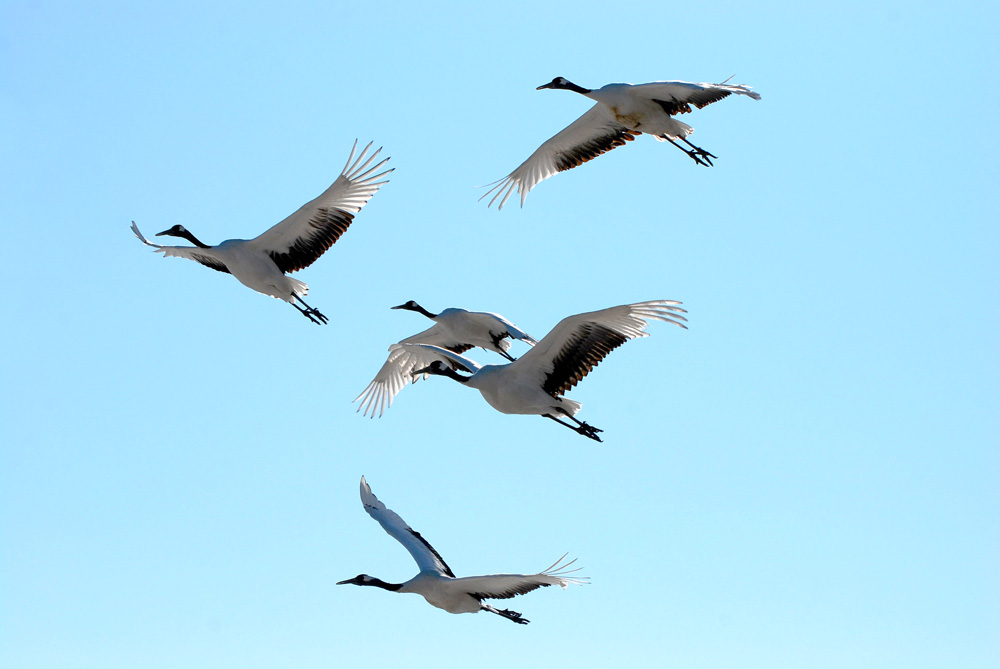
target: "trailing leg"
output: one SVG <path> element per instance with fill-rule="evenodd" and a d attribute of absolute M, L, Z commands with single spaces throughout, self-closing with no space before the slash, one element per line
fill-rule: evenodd
<path fill-rule="evenodd" d="M 666 140 L 688 155 L 697 163 L 704 166 L 714 166 L 710 159 L 717 157 L 692 144 L 685 139 L 681 139 L 683 141 L 693 148 L 693 150 L 686 149 L 678 144 L 672 139 L 668 137 L 665 137 Z"/>
<path fill-rule="evenodd" d="M 576 426 L 571 425 L 550 414 L 542 414 L 547 417 L 562 425 L 582 435 L 602 443 L 602 439 L 596 434 L 603 431 L 584 422 L 579 421 L 565 412 L 561 412 L 576 423 Z"/>
<path fill-rule="evenodd" d="M 324 315 L 304 302 L 301 297 L 294 293 L 292 297 L 302 303 L 305 308 L 301 308 L 293 302 L 291 304 L 314 323 L 321 324 L 325 324 L 329 321 Z"/>
<path fill-rule="evenodd" d="M 508 610 L 507 609 L 501 610 L 495 608 L 490 605 L 484 603 L 482 605 L 481 603 L 482 609 L 499 615 L 519 624 L 528 624 L 530 621 L 522 617 L 520 613 Z"/>

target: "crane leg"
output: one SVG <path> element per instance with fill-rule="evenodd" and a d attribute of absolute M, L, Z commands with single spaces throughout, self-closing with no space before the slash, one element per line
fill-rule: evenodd
<path fill-rule="evenodd" d="M 563 412 L 563 414 L 575 422 L 576 426 L 569 424 L 550 414 L 543 414 L 543 415 L 568 428 L 580 434 L 599 442 L 604 441 L 596 434 L 604 431 L 588 424 L 580 421 L 571 416 L 567 413 Z"/>
<path fill-rule="evenodd" d="M 681 139 L 693 149 L 686 149 L 678 144 L 667 136 L 666 140 L 688 155 L 698 164 L 705 166 L 714 166 L 711 159 L 718 157 L 694 145 L 684 138 Z"/>
<path fill-rule="evenodd" d="M 291 302 L 292 305 L 313 322 L 319 324 L 325 324 L 329 321 L 323 314 L 316 309 L 311 307 L 306 303 L 297 294 L 293 293 L 293 298 L 296 299 L 304 305 L 304 309 L 300 307 L 293 302 Z"/>
<path fill-rule="evenodd" d="M 519 624 L 528 624 L 530 621 L 522 617 L 520 613 L 506 609 L 500 610 L 493 607 L 487 604 L 481 604 L 482 609 L 499 615 Z"/>

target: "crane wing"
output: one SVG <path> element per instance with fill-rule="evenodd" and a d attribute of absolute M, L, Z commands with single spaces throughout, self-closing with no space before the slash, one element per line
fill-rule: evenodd
<path fill-rule="evenodd" d="M 395 396 L 409 383 L 428 376 L 424 374 L 414 378 L 412 374 L 414 369 L 425 367 L 435 360 L 443 358 L 427 349 L 411 348 L 403 345 L 413 343 L 422 343 L 435 345 L 458 354 L 470 349 L 471 345 L 456 342 L 444 332 L 444 328 L 436 324 L 427 330 L 405 339 L 389 347 L 389 354 L 384 364 L 371 382 L 353 402 L 361 401 L 357 411 L 363 411 L 363 415 L 367 416 L 370 410 L 372 419 L 378 413 L 379 418 L 390 407 Z"/>
<path fill-rule="evenodd" d="M 554 396 L 562 395 L 577 384 L 613 350 L 629 339 L 648 336 L 645 330 L 648 320 L 659 320 L 669 322 L 686 329 L 684 314 L 677 301 L 659 300 L 619 306 L 571 316 L 563 319 L 535 346 L 510 365 L 513 371 L 535 373 L 544 390 Z"/>
<path fill-rule="evenodd" d="M 461 590 L 480 600 L 487 599 L 505 599 L 526 593 L 541 587 L 557 585 L 564 589 L 570 584 L 582 585 L 589 582 L 589 577 L 572 577 L 568 575 L 580 571 L 580 568 L 568 569 L 576 560 L 572 560 L 563 564 L 565 553 L 555 564 L 540 573 L 528 575 L 520 574 L 499 574 L 458 578 L 449 584 L 452 588 Z"/>
<path fill-rule="evenodd" d="M 250 242 L 268 254 L 283 272 L 293 272 L 309 266 L 334 244 L 352 223 L 354 217 L 387 180 L 378 180 L 394 169 L 388 169 L 376 174 L 389 158 L 372 165 L 382 148 L 365 157 L 372 143 L 367 144 L 355 161 L 356 141 L 343 171 L 331 186 L 318 197 L 304 205 L 294 213 Z"/>
<path fill-rule="evenodd" d="M 141 242 L 164 254 L 164 257 L 178 257 L 193 260 L 205 266 L 220 272 L 230 273 L 224 262 L 216 256 L 212 249 L 204 249 L 196 247 L 172 246 L 159 245 L 151 242 L 143 236 L 133 220 L 130 228 Z"/>
<path fill-rule="evenodd" d="M 418 532 L 414 530 L 397 514 L 385 506 L 372 492 L 363 475 L 360 484 L 360 495 L 365 509 L 371 517 L 377 521 L 387 533 L 401 543 L 406 548 L 418 565 L 420 571 L 435 571 L 447 576 L 454 578 L 454 574 L 438 553 Z"/>
<path fill-rule="evenodd" d="M 575 167 L 632 140 L 641 133 L 628 129 L 616 121 L 609 108 L 603 104 L 597 104 L 578 119 L 544 143 L 525 161 L 505 178 L 495 183 L 479 200 L 493 194 L 488 204 L 490 206 L 499 199 L 498 210 L 502 208 L 515 189 L 520 193 L 522 207 L 526 199 L 528 192 L 540 182 L 558 173 Z"/>
<path fill-rule="evenodd" d="M 664 81 L 636 85 L 632 87 L 640 96 L 656 101 L 668 114 L 673 115 L 691 112 L 690 104 L 694 104 L 699 109 L 718 101 L 732 94 L 742 94 L 758 100 L 762 97 L 748 86 L 720 84 L 698 83 L 679 81 Z"/>
<path fill-rule="evenodd" d="M 539 342 L 523 331 L 510 321 L 499 314 L 491 312 L 472 312 L 491 318 L 503 326 L 506 330 L 507 336 L 524 342 L 531 346 L 535 345 Z"/>

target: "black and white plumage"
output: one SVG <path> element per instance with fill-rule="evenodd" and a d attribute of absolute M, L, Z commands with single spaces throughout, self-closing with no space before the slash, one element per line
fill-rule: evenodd
<path fill-rule="evenodd" d="M 598 89 L 587 89 L 576 85 L 561 76 L 535 90 L 548 88 L 570 90 L 595 100 L 597 104 L 571 124 L 541 145 L 529 158 L 506 177 L 494 184 L 480 199 L 493 194 L 488 206 L 499 200 L 498 210 L 502 208 L 516 187 L 523 205 L 529 191 L 540 182 L 558 173 L 575 167 L 632 140 L 641 133 L 649 133 L 660 141 L 669 141 L 686 153 L 699 164 L 711 167 L 713 155 L 692 144 L 686 139 L 695 129 L 672 117 L 692 111 L 691 105 L 701 108 L 735 93 L 759 100 L 761 96 L 747 86 L 667 81 L 635 85 L 620 83 L 606 85 Z M 684 142 L 690 149 L 682 147 L 676 140 Z"/>
<path fill-rule="evenodd" d="M 357 410 L 374 418 L 377 412 L 380 417 L 391 405 L 395 396 L 410 382 L 422 377 L 414 377 L 412 373 L 417 365 L 426 366 L 429 362 L 427 355 L 414 356 L 411 350 L 402 345 L 418 343 L 434 345 L 460 354 L 476 346 L 497 353 L 511 361 L 515 360 L 508 352 L 511 346 L 510 339 L 517 339 L 533 346 L 537 341 L 501 315 L 488 312 L 474 312 L 459 308 L 450 308 L 434 315 L 412 300 L 391 309 L 413 310 L 436 322 L 432 327 L 390 346 L 387 359 L 375 377 L 354 401 L 362 401 Z"/>
<path fill-rule="evenodd" d="M 365 574 L 336 583 L 379 587 L 388 591 L 420 594 L 430 604 L 451 613 L 473 613 L 485 610 L 502 616 L 519 624 L 530 622 L 515 611 L 498 609 L 484 602 L 485 599 L 507 599 L 543 587 L 558 585 L 564 589 L 570 584 L 585 584 L 588 577 L 570 577 L 580 569 L 568 569 L 575 561 L 563 562 L 565 555 L 549 568 L 536 574 L 498 574 L 458 578 L 435 549 L 397 514 L 385 506 L 372 492 L 363 475 L 360 484 L 361 499 L 367 513 L 379 523 L 386 532 L 404 546 L 416 562 L 420 571 L 415 577 L 403 583 L 389 583 Z"/>
<path fill-rule="evenodd" d="M 485 400 L 496 410 L 508 414 L 541 415 L 597 441 L 602 441 L 598 434 L 601 430 L 574 418 L 582 404 L 561 396 L 579 382 L 613 350 L 630 339 L 648 336 L 645 330 L 648 320 L 666 321 L 686 329 L 683 309 L 677 301 L 660 300 L 624 305 L 564 318 L 537 344 L 517 360 L 508 364 L 482 366 L 466 357 L 441 348 L 424 344 L 406 344 L 401 347 L 410 350 L 413 357 L 426 356 L 427 366 L 415 369 L 412 374 L 433 374 L 447 376 L 466 386 L 479 390 Z M 562 421 L 563 417 L 570 419 L 573 424 Z M 463 376 L 460 371 L 471 375 Z"/>
<path fill-rule="evenodd" d="M 344 170 L 331 186 L 318 197 L 302 206 L 296 212 L 254 239 L 229 239 L 215 246 L 205 245 L 182 225 L 176 225 L 156 236 L 168 235 L 188 239 L 195 247 L 165 246 L 152 243 L 143 236 L 133 220 L 131 229 L 142 242 L 169 257 L 179 257 L 193 260 L 218 271 L 232 274 L 239 281 L 255 291 L 289 302 L 313 322 L 326 323 L 328 319 L 301 299 L 308 294 L 308 284 L 285 275 L 311 265 L 341 237 L 351 224 L 354 217 L 387 180 L 379 180 L 394 169 L 379 171 L 389 158 L 372 165 L 382 148 L 367 156 L 371 143 L 366 146 L 355 161 L 356 141 Z"/>

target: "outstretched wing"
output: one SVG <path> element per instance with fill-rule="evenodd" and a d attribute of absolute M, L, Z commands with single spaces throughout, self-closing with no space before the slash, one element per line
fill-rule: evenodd
<path fill-rule="evenodd" d="M 379 417 L 390 407 L 396 395 L 408 384 L 421 378 L 427 378 L 427 373 L 414 378 L 412 374 L 413 370 L 428 366 L 436 359 L 446 359 L 428 350 L 403 346 L 412 343 L 422 343 L 436 345 L 458 354 L 470 349 L 472 345 L 455 343 L 438 323 L 427 330 L 412 336 L 390 347 L 387 359 L 369 385 L 352 401 L 361 402 L 357 410 L 367 416 L 370 411 L 373 419 L 377 412 Z"/>
<path fill-rule="evenodd" d="M 748 86 L 720 84 L 698 83 L 679 81 L 664 81 L 637 85 L 633 86 L 637 94 L 657 102 L 667 114 L 674 115 L 691 112 L 690 104 L 695 105 L 699 109 L 725 98 L 732 94 L 742 94 L 758 100 L 762 97 Z"/>
<path fill-rule="evenodd" d="M 454 588 L 459 588 L 477 599 L 508 599 L 542 587 L 557 585 L 564 589 L 570 584 L 582 585 L 589 583 L 589 577 L 572 577 L 568 575 L 581 570 L 568 568 L 577 561 L 575 559 L 563 564 L 566 553 L 554 564 L 540 573 L 528 575 L 520 574 L 499 574 L 458 578 L 449 585 Z"/>
<path fill-rule="evenodd" d="M 178 257 L 193 260 L 209 268 L 226 273 L 230 273 L 224 262 L 218 258 L 212 249 L 204 249 L 196 247 L 170 246 L 159 245 L 151 242 L 142 235 L 134 221 L 131 225 L 131 229 L 140 241 L 156 250 L 163 253 L 165 257 Z"/>
<path fill-rule="evenodd" d="M 297 211 L 250 242 L 268 254 L 283 272 L 293 272 L 309 266 L 334 244 L 352 223 L 354 217 L 387 180 L 378 180 L 393 170 L 392 168 L 375 174 L 389 159 L 385 159 L 372 165 L 382 148 L 365 157 L 372 143 L 367 144 L 355 161 L 356 141 L 342 173 L 323 194 L 304 205 Z"/>
<path fill-rule="evenodd" d="M 658 300 L 619 306 L 564 318 L 535 346 L 510 365 L 512 370 L 537 369 L 537 380 L 550 395 L 558 396 L 570 390 L 607 356 L 613 350 L 630 339 L 649 336 L 645 331 L 647 320 L 661 320 L 686 328 L 684 314 L 677 301 Z"/>
<path fill-rule="evenodd" d="M 490 206 L 499 199 L 498 210 L 502 208 L 515 189 L 520 193 L 522 207 L 529 191 L 541 181 L 558 173 L 575 167 L 632 140 L 641 132 L 629 130 L 616 121 L 609 108 L 603 104 L 597 104 L 578 119 L 544 143 L 524 162 L 506 177 L 494 184 L 479 200 L 493 194 L 488 204 Z"/>
<path fill-rule="evenodd" d="M 397 514 L 385 506 L 372 492 L 363 475 L 360 484 L 360 495 L 365 509 L 371 517 L 377 521 L 387 533 L 401 543 L 408 551 L 417 563 L 420 571 L 435 571 L 447 576 L 454 578 L 454 574 L 438 553 L 418 532 L 414 530 Z"/>

